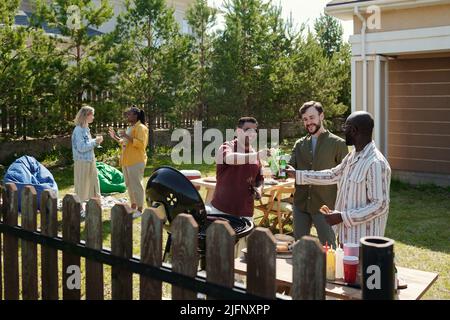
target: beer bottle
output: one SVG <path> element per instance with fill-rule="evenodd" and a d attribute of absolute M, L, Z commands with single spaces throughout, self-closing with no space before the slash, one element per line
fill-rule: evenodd
<path fill-rule="evenodd" d="M 280 161 L 279 176 L 280 179 L 284 179 L 288 176 L 286 176 L 286 172 L 287 164 L 285 156 L 284 155 L 280 157 Z"/>

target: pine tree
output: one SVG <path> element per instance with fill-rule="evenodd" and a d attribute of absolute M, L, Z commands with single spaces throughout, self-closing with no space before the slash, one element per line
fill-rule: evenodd
<path fill-rule="evenodd" d="M 213 35 L 211 34 L 211 30 L 215 25 L 217 10 L 208 6 L 208 2 L 205 0 L 197 0 L 188 10 L 186 15 L 188 22 L 192 29 L 193 33 L 193 38 L 192 40 L 194 43 L 192 52 L 195 65 L 195 69 L 192 75 L 192 83 L 191 87 L 195 94 L 195 100 L 194 104 L 200 109 L 200 118 L 207 121 L 207 114 L 208 96 L 211 91 L 211 65 L 212 45 Z"/>
<path fill-rule="evenodd" d="M 121 91 L 128 101 L 144 107 L 149 123 L 149 143 L 150 151 L 154 150 L 154 120 L 157 113 L 164 113 L 175 125 L 177 121 L 177 109 L 190 104 L 191 94 L 187 81 L 192 63 L 190 55 L 190 42 L 186 36 L 180 35 L 173 13 L 173 8 L 168 8 L 164 0 L 137 0 L 126 2 L 126 11 L 118 19 L 118 24 L 116 32 L 118 44 L 117 55 L 121 60 L 120 81 Z"/>
<path fill-rule="evenodd" d="M 335 18 L 327 14 L 321 14 L 321 16 L 315 20 L 314 27 L 318 40 L 325 53 L 328 58 L 332 57 L 334 53 L 336 53 L 340 51 L 343 44 L 343 28 L 340 22 Z"/>
<path fill-rule="evenodd" d="M 110 78 L 104 79 L 105 75 L 112 76 L 106 65 L 101 63 L 97 63 L 96 56 L 98 52 L 101 37 L 89 34 L 89 28 L 98 28 L 112 17 L 113 13 L 112 9 L 107 0 L 101 0 L 99 6 L 95 5 L 93 1 L 79 0 L 55 0 L 49 4 L 44 0 L 37 0 L 36 12 L 33 16 L 32 23 L 35 27 L 40 27 L 47 23 L 49 27 L 56 28 L 62 37 L 56 37 L 58 51 L 54 54 L 59 54 L 63 56 L 67 64 L 67 70 L 61 75 L 63 86 L 60 94 L 65 97 L 67 118 L 73 117 L 83 102 L 83 94 L 89 91 L 95 91 L 99 93 L 103 90 L 107 89 Z"/>
<path fill-rule="evenodd" d="M 218 121 L 217 125 L 224 127 L 234 127 L 237 118 L 244 115 L 253 115 L 262 123 L 268 125 L 278 124 L 283 114 L 284 103 L 281 92 L 285 89 L 280 87 L 280 80 L 287 70 L 286 58 L 289 54 L 291 40 L 288 36 L 288 26 L 281 16 L 281 8 L 275 7 L 269 2 L 263 2 L 259 0 L 233 0 L 225 2 L 225 27 L 214 43 L 214 53 L 212 73 L 215 90 L 214 95 L 215 117 Z"/>

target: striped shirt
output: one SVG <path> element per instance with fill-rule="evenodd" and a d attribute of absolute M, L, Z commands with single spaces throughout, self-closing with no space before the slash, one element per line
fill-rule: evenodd
<path fill-rule="evenodd" d="M 337 184 L 337 194 L 335 210 L 342 215 L 343 223 L 334 226 L 335 231 L 341 243 L 359 243 L 360 237 L 371 236 L 384 236 L 388 216 L 390 199 L 389 195 L 390 189 L 391 169 L 387 161 L 372 141 L 363 150 L 358 153 L 354 150 L 343 159 L 341 164 L 331 169 L 319 171 L 296 171 L 296 183 L 300 185 L 309 184 L 322 185 Z"/>

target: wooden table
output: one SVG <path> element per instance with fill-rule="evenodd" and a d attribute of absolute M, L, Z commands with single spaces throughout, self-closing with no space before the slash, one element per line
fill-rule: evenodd
<path fill-rule="evenodd" d="M 398 277 L 402 279 L 407 284 L 407 288 L 398 291 L 398 300 L 416 300 L 420 299 L 436 280 L 439 274 L 412 269 L 397 267 L 398 273 Z M 326 289 L 326 296 L 340 299 L 351 300 L 360 300 L 362 293 L 360 289 L 333 284 L 327 282 Z M 276 275 L 277 285 L 291 287 L 292 283 L 292 259 L 288 259 L 276 258 Z M 235 258 L 235 273 L 246 275 L 247 265 L 244 257 Z"/>
<path fill-rule="evenodd" d="M 191 182 L 194 186 L 201 187 L 205 188 L 207 192 L 205 200 L 205 204 L 209 204 L 212 200 L 215 188 L 216 188 L 216 182 L 204 181 L 213 178 L 211 177 L 205 177 L 207 178 L 202 178 L 191 180 Z M 269 184 L 265 184 L 263 187 L 263 191 L 264 193 L 268 193 L 281 187 L 294 186 L 295 180 L 296 179 L 289 178 L 285 180 L 287 181 L 279 182 L 275 185 Z"/>

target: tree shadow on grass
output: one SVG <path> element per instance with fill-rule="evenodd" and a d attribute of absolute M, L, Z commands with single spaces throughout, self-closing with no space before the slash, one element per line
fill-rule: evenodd
<path fill-rule="evenodd" d="M 445 188 L 429 185 L 424 185 L 414 186 L 396 181 L 392 181 L 391 186 L 391 196 L 390 209 L 385 236 L 408 245 L 425 248 L 435 251 L 450 253 L 450 246 L 449 241 L 450 231 L 450 188 Z"/>
<path fill-rule="evenodd" d="M 58 186 L 58 189 L 61 190 L 69 188 L 73 186 L 74 180 L 73 182 L 74 176 L 73 165 L 68 165 L 70 166 L 62 167 L 55 167 L 49 168 L 50 171 L 54 177 L 55 180 Z"/>

